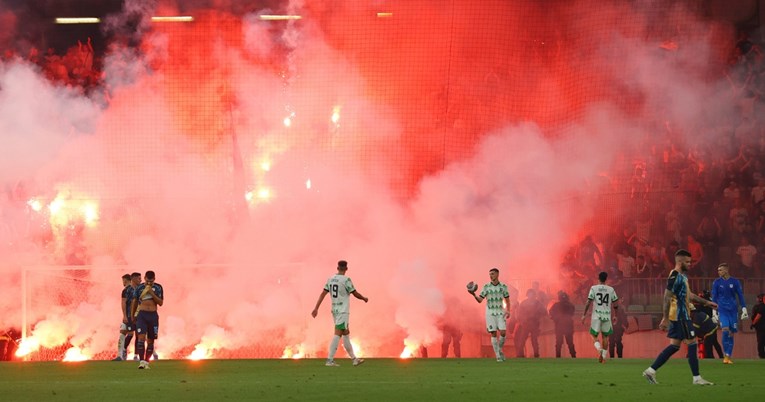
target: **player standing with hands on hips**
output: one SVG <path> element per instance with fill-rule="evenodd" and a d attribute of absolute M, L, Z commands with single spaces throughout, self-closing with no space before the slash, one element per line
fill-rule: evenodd
<path fill-rule="evenodd" d="M 334 320 L 334 334 L 330 346 L 326 366 L 339 366 L 334 360 L 341 336 L 343 340 L 343 345 L 347 353 L 353 361 L 353 366 L 357 366 L 363 363 L 364 359 L 355 356 L 350 338 L 349 323 L 349 297 L 351 294 L 358 299 L 368 302 L 368 298 L 360 294 L 355 288 L 350 278 L 345 275 L 349 266 L 345 260 L 339 260 L 337 268 L 337 273 L 328 279 L 311 314 L 314 318 L 317 316 L 319 308 L 327 294 L 330 294 L 332 301 L 332 312 Z"/>
<path fill-rule="evenodd" d="M 496 267 L 489 270 L 490 282 L 484 285 L 479 295 L 476 295 L 477 285 L 473 282 L 468 283 L 467 287 L 469 292 L 479 304 L 486 298 L 486 326 L 487 330 L 491 335 L 491 342 L 496 356 L 497 362 L 501 362 L 505 361 L 505 356 L 503 351 L 506 335 L 506 321 L 510 315 L 504 306 L 510 306 L 509 293 L 507 285 L 498 281 L 499 271 Z"/>

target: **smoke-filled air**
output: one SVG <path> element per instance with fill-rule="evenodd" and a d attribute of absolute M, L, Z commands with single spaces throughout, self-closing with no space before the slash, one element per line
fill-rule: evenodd
<path fill-rule="evenodd" d="M 369 303 L 352 298 L 350 327 L 357 354 L 367 357 L 398 356 L 441 341 L 441 326 L 457 319 L 465 329 L 483 332 L 483 308 L 464 289 L 467 282 L 487 283 L 489 268 L 498 267 L 501 279 L 523 294 L 536 280 L 548 294 L 595 282 L 596 273 L 580 279 L 565 270 L 571 248 L 589 235 L 602 239 L 623 222 L 634 222 L 642 209 L 633 202 L 635 167 L 663 160 L 667 149 L 693 150 L 718 144 L 715 127 L 731 124 L 737 111 L 728 63 L 735 41 L 735 28 L 680 2 L 616 2 L 427 0 L 279 2 L 248 9 L 236 2 L 124 1 L 123 8 L 101 19 L 99 43 L 76 42 L 54 67 L 30 60 L 21 7 L 0 0 L 0 48 L 18 49 L 0 61 L 0 216 L 0 268 L 5 284 L 0 296 L 0 327 L 24 329 L 23 352 L 32 358 L 59 359 L 65 353 L 92 358 L 113 358 L 120 321 L 121 275 L 154 270 L 165 291 L 156 350 L 162 358 L 323 357 L 333 329 L 329 303 L 325 300 L 316 319 L 310 315 L 327 279 L 336 272 L 337 260 L 348 260 L 348 275 Z M 162 22 L 154 16 L 192 16 L 187 22 Z M 72 80 L 79 66 L 91 72 Z M 656 192 L 678 188 L 670 181 Z"/>

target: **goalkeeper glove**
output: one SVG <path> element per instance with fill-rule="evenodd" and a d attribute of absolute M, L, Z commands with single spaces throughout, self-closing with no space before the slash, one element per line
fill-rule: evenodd
<path fill-rule="evenodd" d="M 741 319 L 744 320 L 748 319 L 749 317 L 746 307 L 742 307 Z"/>
<path fill-rule="evenodd" d="M 713 323 L 718 324 L 719 324 L 719 318 L 717 310 L 713 310 L 712 313 L 712 319 Z"/>

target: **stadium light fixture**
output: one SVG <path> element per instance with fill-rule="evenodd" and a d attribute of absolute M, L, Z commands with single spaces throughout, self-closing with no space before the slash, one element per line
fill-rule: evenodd
<path fill-rule="evenodd" d="M 258 17 L 262 20 L 267 21 L 293 20 L 298 20 L 302 19 L 302 16 L 298 15 L 261 15 Z"/>
<path fill-rule="evenodd" d="M 155 17 L 151 17 L 152 22 L 193 22 L 194 18 L 191 16 L 153 16 Z"/>
<path fill-rule="evenodd" d="M 101 22 L 100 18 L 94 17 L 58 17 L 54 19 L 56 24 L 97 24 Z"/>
<path fill-rule="evenodd" d="M 97 24 L 101 23 L 101 19 L 96 17 L 59 17 L 55 18 L 55 24 Z M 152 22 L 193 22 L 194 18 L 191 16 L 155 16 L 150 18 Z"/>

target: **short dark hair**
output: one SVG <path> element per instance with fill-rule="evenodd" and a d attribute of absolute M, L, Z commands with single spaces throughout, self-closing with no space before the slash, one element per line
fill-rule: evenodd
<path fill-rule="evenodd" d="M 728 263 L 722 262 L 724 263 L 720 263 L 717 268 L 719 269 L 720 268 L 727 268 L 725 269 L 729 268 L 729 267 Z"/>
<path fill-rule="evenodd" d="M 688 251 L 684 249 L 680 249 L 675 252 L 675 257 L 692 257 L 691 253 Z"/>
<path fill-rule="evenodd" d="M 133 272 L 130 276 L 132 277 L 130 278 L 139 278 L 141 277 L 141 273 L 137 272 Z"/>
<path fill-rule="evenodd" d="M 601 282 L 605 282 L 606 281 L 608 277 L 608 273 L 604 271 L 603 271 L 599 273 L 598 277 Z"/>
<path fill-rule="evenodd" d="M 494 272 L 499 273 L 499 269 L 497 268 L 491 268 L 489 272 Z"/>
<path fill-rule="evenodd" d="M 127 273 L 123 275 L 122 274 L 122 279 L 125 280 L 130 280 L 131 277 L 129 273 L 128 275 Z"/>
<path fill-rule="evenodd" d="M 155 279 L 155 272 L 152 270 L 147 270 L 144 277 L 146 279 L 151 279 L 151 280 Z"/>
<path fill-rule="evenodd" d="M 338 263 L 338 269 L 341 270 L 347 270 L 348 266 L 348 265 L 347 261 L 343 260 L 339 260 Z"/>

